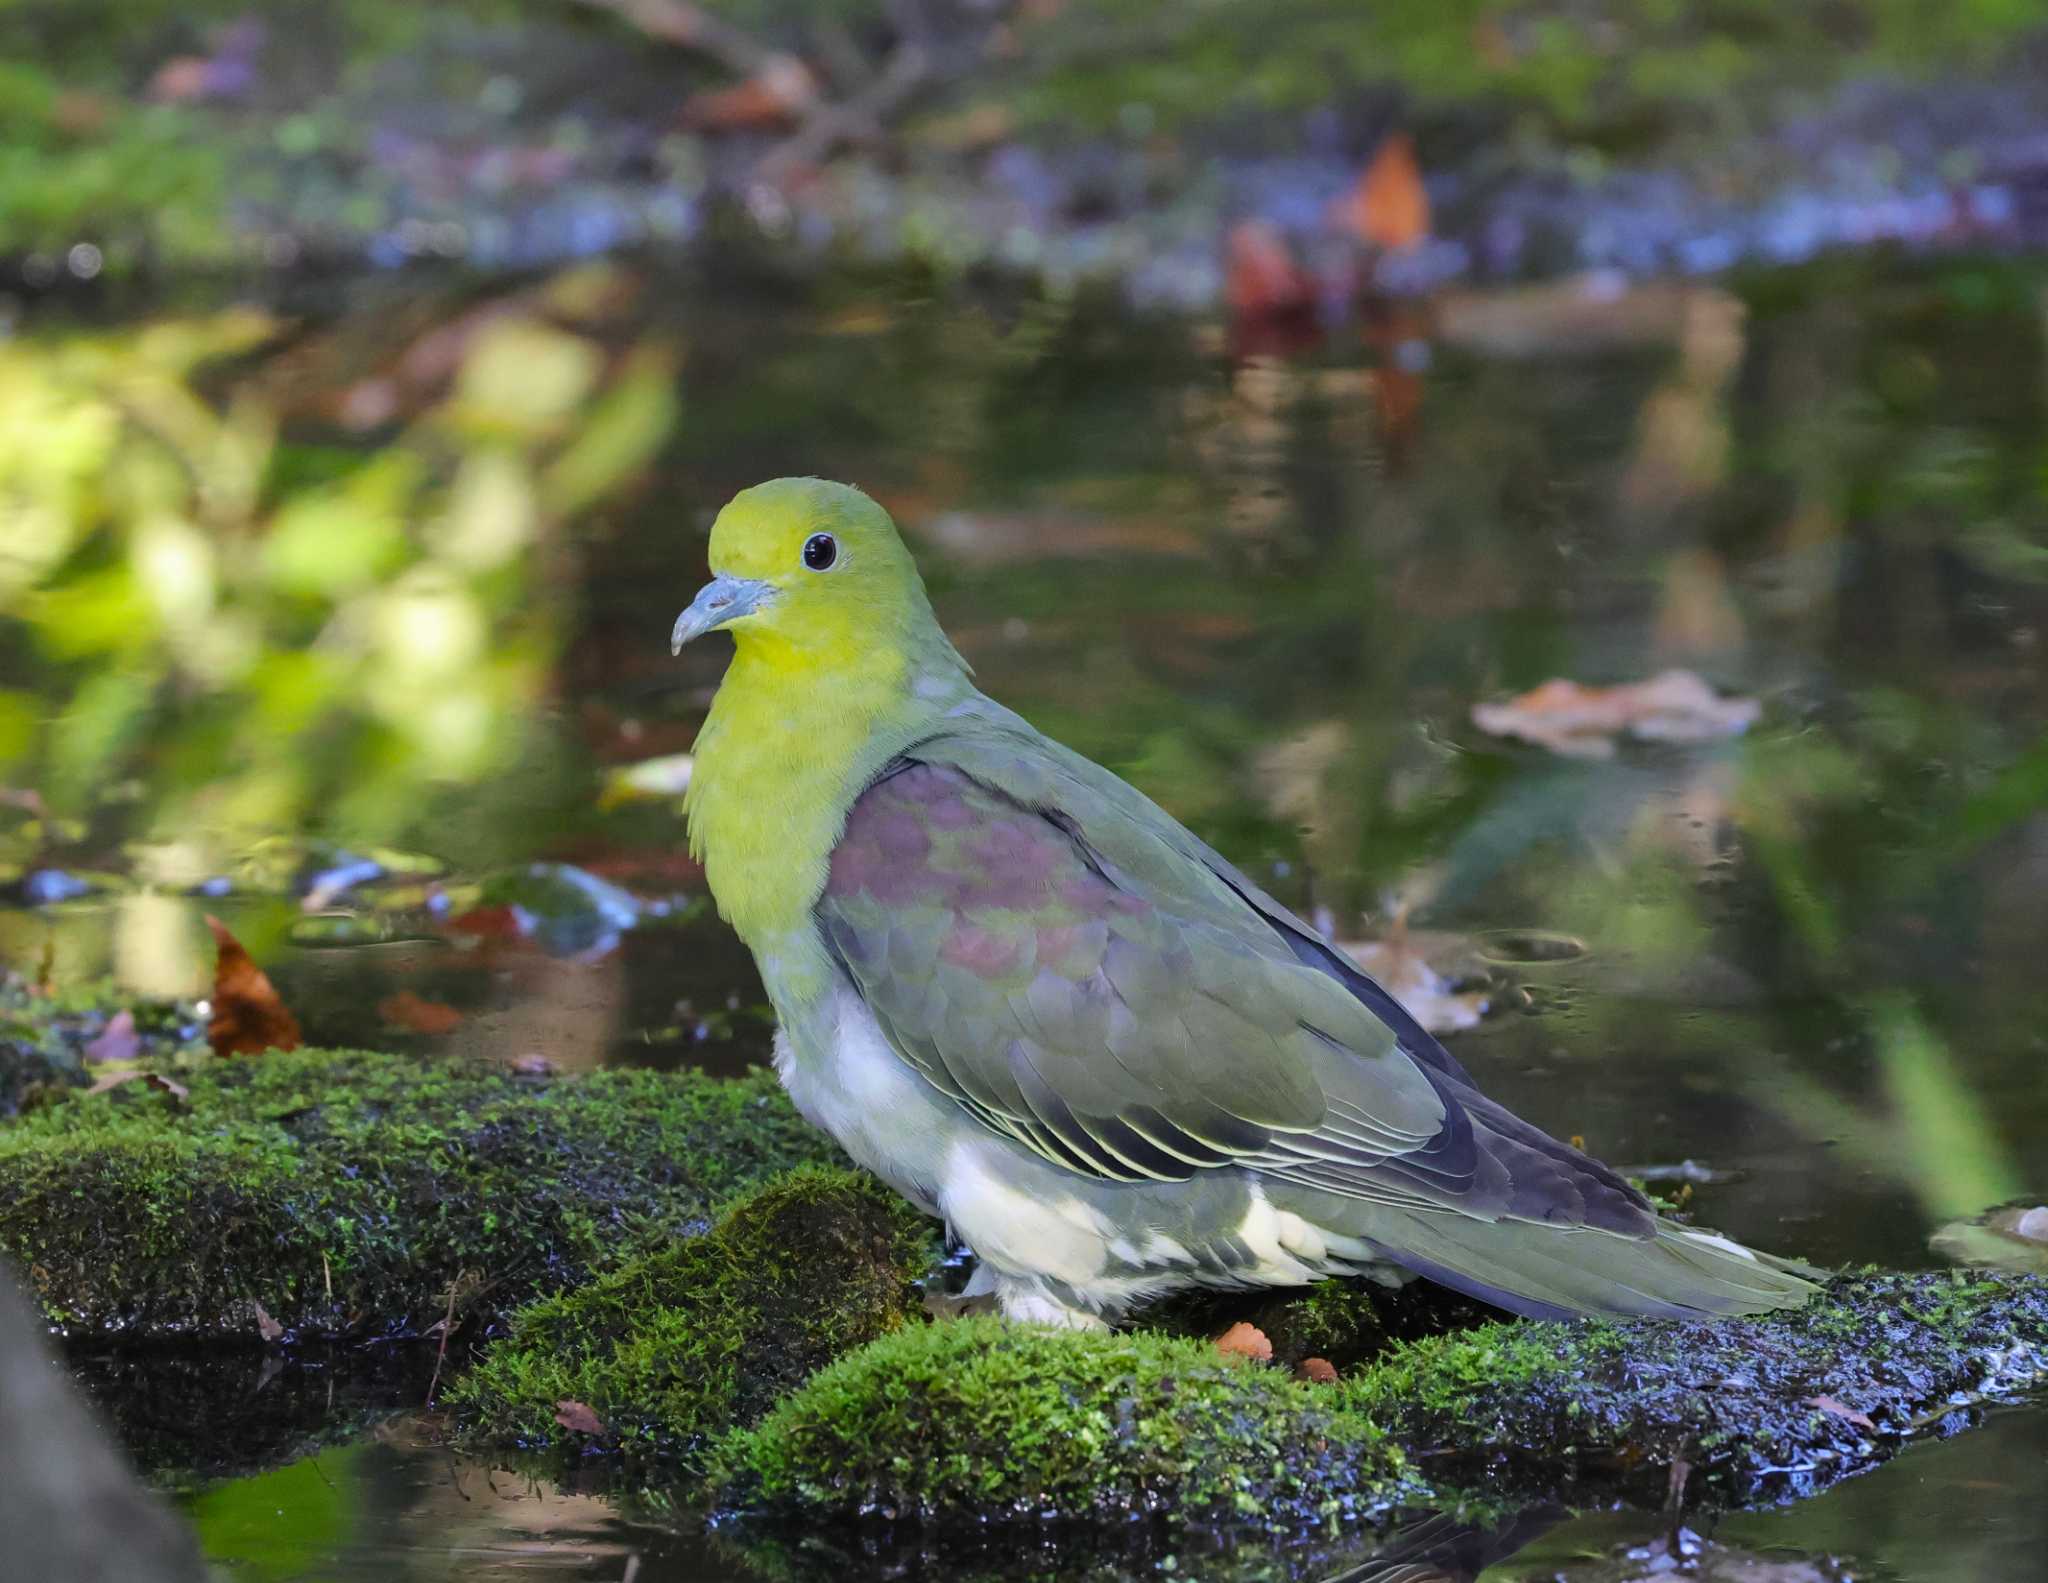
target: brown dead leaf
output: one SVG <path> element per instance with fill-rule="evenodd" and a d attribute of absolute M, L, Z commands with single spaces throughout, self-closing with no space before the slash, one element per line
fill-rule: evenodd
<path fill-rule="evenodd" d="M 1337 202 L 1332 217 L 1339 226 L 1366 244 L 1391 251 L 1411 247 L 1430 236 L 1432 219 L 1428 197 L 1410 135 L 1396 132 L 1384 140 L 1351 192 Z"/>
<path fill-rule="evenodd" d="M 1241 319 L 1262 319 L 1308 312 L 1315 306 L 1314 280 L 1299 266 L 1287 238 L 1276 226 L 1261 220 L 1245 220 L 1232 227 L 1226 239 L 1226 299 L 1233 315 Z"/>
<path fill-rule="evenodd" d="M 1297 1373 L 1300 1378 L 1311 1383 L 1327 1385 L 1337 1383 L 1339 1376 L 1337 1369 L 1326 1359 L 1319 1357 L 1310 1357 L 1303 1360 L 1298 1367 Z"/>
<path fill-rule="evenodd" d="M 141 1045 L 132 1011 L 124 1008 L 109 1019 L 101 1033 L 86 1045 L 82 1053 L 86 1064 L 130 1063 L 141 1055 Z"/>
<path fill-rule="evenodd" d="M 778 55 L 768 60 L 756 74 L 732 86 L 691 95 L 683 104 L 680 115 L 684 125 L 708 131 L 754 131 L 793 128 L 802 112 L 815 103 L 819 91 L 816 77 L 802 61 L 791 55 Z"/>
<path fill-rule="evenodd" d="M 177 1105 L 181 1105 L 189 1100 L 189 1088 L 164 1074 L 151 1072 L 143 1075 L 145 1082 L 151 1087 L 165 1094 Z"/>
<path fill-rule="evenodd" d="M 1874 1434 L 1878 1427 L 1869 1416 L 1844 1404 L 1829 1395 L 1820 1395 L 1813 1398 L 1803 1400 L 1801 1404 L 1816 1408 L 1821 1411 L 1843 1419 Z"/>
<path fill-rule="evenodd" d="M 252 1303 L 257 1329 L 262 1339 L 267 1343 L 274 1343 L 282 1339 L 285 1334 L 285 1327 L 280 1323 L 259 1303 Z"/>
<path fill-rule="evenodd" d="M 126 1067 L 107 1071 L 84 1091 L 88 1096 L 105 1093 L 133 1082 L 140 1081 L 166 1095 L 172 1100 L 174 1106 L 181 1105 L 189 1099 L 189 1091 L 186 1086 L 162 1074 Z"/>
<path fill-rule="evenodd" d="M 405 988 L 380 1000 L 377 1008 L 379 1016 L 387 1025 L 401 1030 L 433 1036 L 445 1035 L 462 1023 L 463 1013 L 443 1003 L 428 1000 Z"/>
<path fill-rule="evenodd" d="M 1264 1332 L 1246 1321 L 1240 1321 L 1234 1324 L 1215 1340 L 1214 1345 L 1218 1352 L 1226 1356 L 1240 1356 L 1261 1363 L 1271 1363 L 1273 1356 L 1273 1345 Z"/>
<path fill-rule="evenodd" d="M 1340 942 L 1338 946 L 1405 1008 L 1428 1031 L 1439 1035 L 1475 1027 L 1489 1011 L 1489 996 L 1482 991 L 1459 992 L 1423 958 L 1421 938 L 1411 940 L 1404 929 L 1398 929 L 1384 940 Z M 1424 937 L 1445 940 L 1450 937 Z"/>
<path fill-rule="evenodd" d="M 1507 702 L 1474 705 L 1472 721 L 1488 734 L 1521 738 L 1566 757 L 1611 758 L 1617 737 L 1625 733 L 1642 740 L 1694 743 L 1740 735 L 1761 715 L 1761 704 L 1753 698 L 1721 695 L 1692 671 L 1668 670 L 1646 682 L 1609 687 L 1587 687 L 1565 679 L 1553 679 Z"/>
<path fill-rule="evenodd" d="M 579 1401 L 565 1399 L 557 1402 L 554 1419 L 559 1426 L 573 1433 L 595 1436 L 605 1436 L 609 1431 L 589 1406 Z"/>
<path fill-rule="evenodd" d="M 224 924 L 210 914 L 205 919 L 216 940 L 217 956 L 212 1014 L 207 1038 L 216 1055 L 296 1050 L 302 1041 L 300 1027 L 268 978 Z"/>

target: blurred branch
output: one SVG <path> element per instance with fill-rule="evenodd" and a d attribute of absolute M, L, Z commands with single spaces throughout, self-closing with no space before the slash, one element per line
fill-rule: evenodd
<path fill-rule="evenodd" d="M 685 0 L 576 0 L 579 4 L 611 13 L 650 38 L 706 55 L 749 83 L 779 85 L 788 100 L 785 108 L 797 120 L 796 132 L 761 158 L 756 175 L 774 183 L 820 160 L 844 144 L 879 141 L 888 119 L 932 72 L 933 53 L 924 42 L 930 31 L 921 11 L 911 4 L 893 4 L 887 9 L 899 41 L 878 70 L 869 70 L 852 39 L 835 20 L 821 28 L 821 49 L 830 59 L 831 76 L 841 85 L 858 88 L 850 97 L 835 102 L 816 95 L 816 78 L 797 55 L 770 47 L 736 26 Z M 802 92 L 790 92 L 790 83 L 800 85 Z"/>
<path fill-rule="evenodd" d="M 771 68 L 784 54 L 759 42 L 744 30 L 685 0 L 574 0 L 578 4 L 610 13 L 652 39 L 702 53 L 741 76 L 753 76 Z"/>
<path fill-rule="evenodd" d="M 893 51 L 875 82 L 844 104 L 821 104 L 794 135 L 764 156 L 758 171 L 764 180 L 775 181 L 828 155 L 841 144 L 878 140 L 883 134 L 883 124 L 929 76 L 930 56 L 918 43 L 906 40 Z"/>

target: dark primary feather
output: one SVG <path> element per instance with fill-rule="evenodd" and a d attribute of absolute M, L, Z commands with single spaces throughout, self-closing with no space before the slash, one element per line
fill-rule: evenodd
<path fill-rule="evenodd" d="M 1075 1172 L 1104 1181 L 1186 1180 L 1199 1170 L 1248 1165 L 1275 1179 L 1389 1208 L 1592 1228 L 1639 1240 L 1657 1235 L 1648 1204 L 1609 1169 L 1527 1125 L 1475 1091 L 1461 1066 L 1372 980 L 1141 796 L 1101 769 L 1013 726 L 1005 711 L 965 732 L 922 742 L 855 802 L 816 911 L 824 937 L 902 1057 L 983 1124 Z"/>

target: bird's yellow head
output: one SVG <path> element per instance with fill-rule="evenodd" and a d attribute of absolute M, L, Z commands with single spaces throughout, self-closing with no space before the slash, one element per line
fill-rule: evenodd
<path fill-rule="evenodd" d="M 673 649 L 715 628 L 729 630 L 743 650 L 757 648 L 792 663 L 833 666 L 859 662 L 863 657 L 910 646 L 937 628 L 915 566 L 887 513 L 864 493 L 850 486 L 812 478 L 784 478 L 746 489 L 725 506 L 712 527 L 708 559 L 714 578 L 679 616 L 672 632 Z"/>

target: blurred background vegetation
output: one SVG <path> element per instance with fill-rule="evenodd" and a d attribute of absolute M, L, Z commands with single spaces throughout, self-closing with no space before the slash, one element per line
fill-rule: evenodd
<path fill-rule="evenodd" d="M 1968 180 L 2013 116 L 1997 94 L 1960 91 L 2029 82 L 2048 53 L 2048 26 L 2031 0 L 1715 0 L 1710 5 L 1661 0 L 1378 0 L 1208 0 L 1173 6 L 1138 0 L 836 0 L 820 6 L 765 0 L 456 0 L 429 8 L 375 0 L 0 0 L 0 255 L 60 260 L 83 241 L 115 272 L 146 265 L 219 268 L 288 253 L 362 252 L 402 222 L 482 227 L 483 237 L 409 239 L 413 252 L 455 252 L 487 242 L 506 203 L 572 173 L 591 192 L 614 192 L 628 218 L 584 224 L 674 233 L 676 194 L 749 183 L 766 143 L 777 179 L 841 164 L 893 181 L 922 174 L 962 204 L 983 158 L 1083 160 L 1055 181 L 1080 210 L 1127 207 L 1207 184 L 1202 162 L 1354 149 L 1396 124 L 1410 129 L 1452 199 L 1535 178 L 1586 185 L 1615 170 L 1689 171 L 1701 201 L 1772 188 L 1787 171 L 1863 162 L 1880 185 L 1920 156 L 1947 180 Z M 1904 136 L 1856 136 L 1797 129 L 1830 105 L 1846 120 L 1887 106 L 1842 90 L 1932 88 L 1949 82 L 1959 91 L 1915 112 Z M 895 245 L 916 249 L 963 218 L 929 206 L 892 218 Z M 553 237 L 555 251 L 592 245 L 589 234 Z"/>
<path fill-rule="evenodd" d="M 1816 1258 L 1909 1264 L 2006 1243 L 1954 1223 L 2047 1188 L 2048 1056 L 2048 345 L 2042 20 L 2021 0 L 1388 4 L 675 0 L 0 2 L 0 954 L 9 970 L 0 1054 L 39 980 L 198 992 L 207 981 L 202 909 L 228 917 L 318 1041 L 555 1060 L 736 1064 L 765 1056 L 769 1029 L 749 963 L 709 913 L 676 806 L 722 654 L 666 651 L 668 624 L 703 576 L 704 528 L 734 489 L 792 471 L 853 479 L 895 512 L 984 687 L 1138 784 L 1294 905 L 1466 1018 L 1456 1049 L 1502 1099 L 1621 1165 L 1651 1169 L 1725 1231 Z M 303 1465 L 196 1501 L 214 1548 L 256 1558 L 288 1485 L 306 1543 L 260 1575 L 299 1576 L 320 1544 L 412 1542 L 421 1456 L 365 1443 L 315 1481 Z M 1630 684 L 1675 667 L 1754 714 L 1737 733 L 1557 750 L 1481 730 L 1473 713 L 1551 680 Z M 1885 1565 L 1937 1577 L 1922 1540 L 1963 1508 L 2035 1533 L 2040 1512 L 1963 1461 L 1886 1506 Z M 1840 1491 L 1813 1517 L 1813 1543 L 1885 1525 Z M 1570 247 L 1495 243 L 1548 224 Z"/>

